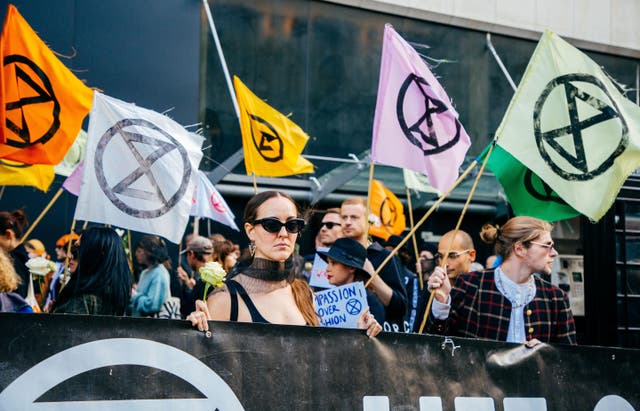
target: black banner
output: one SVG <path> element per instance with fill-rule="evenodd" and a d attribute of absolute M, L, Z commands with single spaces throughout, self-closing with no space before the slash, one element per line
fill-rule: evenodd
<path fill-rule="evenodd" d="M 213 322 L 211 336 L 193 329 L 186 321 L 59 315 L 0 314 L 0 410 L 189 410 L 366 410 L 479 411 L 598 410 L 640 410 L 640 351 L 613 348 L 540 345 L 530 350 L 520 345 L 435 336 L 389 333 L 370 339 L 360 330 Z"/>

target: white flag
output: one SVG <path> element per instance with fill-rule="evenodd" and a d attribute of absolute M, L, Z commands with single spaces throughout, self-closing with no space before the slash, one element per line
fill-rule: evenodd
<path fill-rule="evenodd" d="M 204 139 L 188 131 L 171 119 L 154 111 L 142 108 L 96 92 L 91 112 L 81 190 L 75 213 L 75 219 L 98 222 L 162 236 L 175 243 L 180 241 L 187 225 L 196 179 L 196 174 L 202 155 L 200 148 Z"/>
<path fill-rule="evenodd" d="M 207 177 L 204 172 L 198 170 L 196 188 L 194 194 L 190 215 L 193 216 L 208 218 L 230 227 L 238 231 L 240 231 L 235 222 L 235 217 L 226 202 Z"/>
<path fill-rule="evenodd" d="M 406 169 L 403 169 L 403 174 L 405 186 L 410 189 L 416 191 L 436 194 L 438 197 L 442 195 L 441 191 L 431 186 L 431 185 L 427 176 L 421 173 Z"/>

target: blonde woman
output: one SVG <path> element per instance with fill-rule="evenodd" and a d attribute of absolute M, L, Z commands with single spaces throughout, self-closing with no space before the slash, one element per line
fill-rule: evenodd
<path fill-rule="evenodd" d="M 31 313 L 34 311 L 27 302 L 18 294 L 12 291 L 17 289 L 19 282 L 19 278 L 15 271 L 13 264 L 5 251 L 0 249 L 0 312 L 14 312 Z"/>

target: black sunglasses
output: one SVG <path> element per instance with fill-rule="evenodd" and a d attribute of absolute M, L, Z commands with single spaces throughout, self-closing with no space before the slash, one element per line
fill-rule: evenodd
<path fill-rule="evenodd" d="M 332 222 L 322 222 L 321 224 L 321 228 L 326 225 L 327 229 L 331 229 L 335 226 L 341 227 L 341 225 L 340 223 Z"/>
<path fill-rule="evenodd" d="M 305 225 L 305 221 L 300 218 L 294 218 L 287 221 L 283 223 L 278 219 L 274 217 L 269 217 L 257 220 L 252 223 L 255 225 L 260 224 L 267 232 L 272 233 L 279 233 L 284 225 L 287 232 L 291 234 L 295 234 L 299 232 L 303 229 Z"/>

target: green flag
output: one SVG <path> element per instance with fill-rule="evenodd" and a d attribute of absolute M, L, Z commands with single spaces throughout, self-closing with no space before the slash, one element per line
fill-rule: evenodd
<path fill-rule="evenodd" d="M 607 212 L 624 182 L 631 173 L 640 166 L 640 108 L 624 97 L 600 67 L 587 56 L 547 29 L 542 37 L 530 61 L 520 84 L 496 133 L 498 145 L 544 181 L 565 201 L 576 210 L 596 221 Z"/>
<path fill-rule="evenodd" d="M 486 166 L 494 173 L 502 186 L 515 215 L 524 215 L 534 217 L 551 222 L 557 221 L 574 217 L 580 214 L 565 202 L 544 182 L 540 178 L 501 147 L 496 144 Z M 483 162 L 488 151 L 489 145 L 479 157 L 478 162 Z"/>

